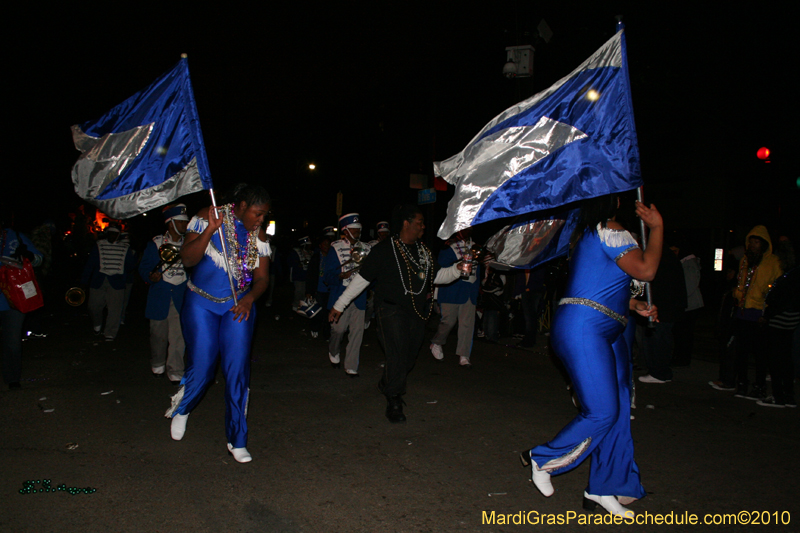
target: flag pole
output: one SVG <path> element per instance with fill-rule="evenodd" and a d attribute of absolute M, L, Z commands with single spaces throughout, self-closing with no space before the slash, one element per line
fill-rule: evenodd
<path fill-rule="evenodd" d="M 642 251 L 646 250 L 647 244 L 646 226 L 643 220 L 640 217 L 640 225 L 641 245 Z M 650 308 L 652 304 L 651 286 L 649 282 L 644 282 L 646 301 Z M 622 20 L 623 18 L 620 14 L 615 18 L 617 19 L 616 30 L 618 32 L 624 30 L 625 26 Z M 643 186 L 637 187 L 637 200 L 643 204 L 644 204 L 643 197 Z M 654 318 L 650 315 L 648 327 L 654 327 Z M 624 47 L 623 48 L 623 54 L 625 54 Z"/>
<path fill-rule="evenodd" d="M 217 232 L 219 236 L 221 245 L 222 253 L 225 260 L 227 274 L 233 298 L 234 306 L 238 305 L 238 301 L 235 284 L 230 269 L 230 262 L 228 256 L 224 233 L 224 219 L 223 224 L 218 228 Z M 220 216 L 217 205 L 214 191 L 213 188 L 209 190 L 213 208 L 217 217 Z M 235 227 L 231 229 L 235 231 Z"/>
<path fill-rule="evenodd" d="M 221 249 L 224 259 L 230 287 L 232 292 L 232 297 L 234 306 L 238 305 L 238 301 L 235 284 L 230 270 L 230 264 L 224 233 L 224 219 L 223 224 L 218 228 L 217 233 L 220 239 Z M 220 217 L 213 187 L 208 189 L 216 217 Z M 180 58 L 188 60 L 188 54 L 182 53 Z M 196 115 L 196 110 L 194 119 L 197 121 L 199 131 L 199 119 Z M 211 183 L 210 171 L 209 171 L 208 179 Z M 231 229 L 235 232 L 235 227 Z M 192 94 L 192 101 L 194 98 Z"/>
<path fill-rule="evenodd" d="M 639 222 L 640 224 L 640 230 L 642 251 L 646 250 L 647 246 L 646 226 L 644 221 L 640 218 Z M 652 304 L 652 299 L 650 283 L 648 282 L 644 282 L 645 288 L 646 300 L 649 308 Z M 637 200 L 643 204 L 643 186 L 640 186 L 637 190 Z M 654 320 L 651 315 L 649 318 L 649 326 L 653 327 Z"/>

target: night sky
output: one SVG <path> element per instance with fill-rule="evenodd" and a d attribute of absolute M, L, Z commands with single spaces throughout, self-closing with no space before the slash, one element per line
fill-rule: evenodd
<path fill-rule="evenodd" d="M 343 191 L 345 212 L 360 211 L 371 228 L 400 200 L 415 201 L 417 192 L 408 188 L 409 173 L 431 174 L 432 162 L 458 153 L 479 129 L 502 110 L 555 83 L 600 47 L 615 31 L 616 14 L 626 23 L 630 74 L 645 185 L 660 193 L 675 225 L 725 226 L 733 219 L 792 226 L 786 212 L 797 212 L 798 142 L 797 66 L 800 62 L 793 14 L 758 2 L 746 7 L 704 8 L 682 11 L 641 2 L 550 3 L 536 2 L 436 3 L 384 2 L 291 7 L 274 3 L 255 8 L 217 4 L 208 10 L 193 4 L 152 10 L 133 3 L 104 12 L 59 8 L 61 12 L 26 8 L 8 13 L 9 44 L 5 78 L 14 96 L 5 102 L 13 117 L 7 134 L 5 210 L 13 209 L 20 221 L 49 213 L 55 217 L 82 204 L 73 191 L 69 172 L 78 155 L 72 144 L 69 126 L 97 118 L 171 68 L 186 52 L 215 188 L 221 192 L 240 181 L 263 183 L 274 198 L 274 214 L 287 227 L 308 220 L 312 228 L 335 223 L 335 192 Z M 502 76 L 506 45 L 533 44 L 536 48 L 533 79 L 509 80 Z M 555 34 L 548 44 L 537 38 L 535 28 L 543 18 Z M 755 158 L 761 145 L 774 153 L 769 166 Z M 441 198 L 430 214 L 440 221 L 446 205 Z M 310 161 L 319 167 L 313 174 L 305 169 Z M 199 196 L 188 201 L 200 206 L 206 201 Z"/>

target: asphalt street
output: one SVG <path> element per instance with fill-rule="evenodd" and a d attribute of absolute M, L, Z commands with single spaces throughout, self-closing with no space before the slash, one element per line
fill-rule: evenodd
<path fill-rule="evenodd" d="M 353 380 L 329 364 L 324 340 L 310 338 L 307 319 L 291 313 L 284 297 L 271 308 L 260 306 L 253 352 L 248 446 L 254 461 L 238 465 L 227 452 L 224 430 L 223 378 L 220 374 L 188 421 L 186 436 L 180 443 L 170 439 L 168 420 L 162 416 L 175 389 L 166 379 L 154 379 L 149 370 L 148 322 L 141 315 L 142 294 L 134 297 L 129 317 L 114 343 L 94 338 L 85 309 L 56 306 L 48 320 L 49 337 L 25 341 L 22 389 L 0 391 L 0 530 L 7 532 L 256 532 L 633 531 L 800 531 L 798 488 L 800 426 L 797 409 L 766 408 L 708 387 L 717 374 L 712 332 L 701 327 L 697 334 L 697 354 L 690 367 L 676 368 L 673 383 L 639 384 L 632 428 L 646 498 L 629 505 L 637 514 L 679 522 L 696 515 L 699 525 L 581 525 L 607 516 L 582 511 L 581 502 L 588 475 L 588 461 L 570 473 L 553 478 L 556 494 L 546 499 L 537 492 L 518 459 L 519 452 L 548 440 L 577 413 L 542 335 L 535 351 L 475 341 L 470 371 L 458 365 L 453 334 L 439 363 L 424 346 L 410 379 L 405 410 L 409 421 L 393 426 L 384 417 L 385 401 L 377 389 L 383 357 L 373 323 L 365 333 L 359 378 Z M 748 525 L 702 525 L 703 520 L 721 520 L 724 513 Z"/>

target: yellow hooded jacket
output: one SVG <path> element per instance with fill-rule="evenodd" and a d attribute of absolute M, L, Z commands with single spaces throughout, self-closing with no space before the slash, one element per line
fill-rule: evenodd
<path fill-rule="evenodd" d="M 772 284 L 782 273 L 778 257 L 773 254 L 771 241 L 766 227 L 762 225 L 757 225 L 749 232 L 745 240 L 745 249 L 751 236 L 756 236 L 765 240 L 768 245 L 758 266 L 752 276 L 749 289 L 745 288 L 748 273 L 747 256 L 741 258 L 739 268 L 738 285 L 733 294 L 740 303 L 740 309 L 756 309 L 763 312 L 765 305 L 765 298 Z M 744 296 L 744 303 L 740 302 Z"/>

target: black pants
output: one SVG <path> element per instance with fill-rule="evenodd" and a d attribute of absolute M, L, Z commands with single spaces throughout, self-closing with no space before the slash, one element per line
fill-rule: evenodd
<path fill-rule="evenodd" d="M 673 379 L 673 373 L 670 367 L 674 342 L 672 332 L 674 323 L 670 322 L 656 322 L 653 329 L 646 329 L 644 344 L 648 373 L 655 378 L 666 381 Z"/>
<path fill-rule="evenodd" d="M 765 389 L 766 383 L 766 375 L 767 359 L 765 355 L 766 347 L 765 327 L 757 322 L 737 319 L 734 322 L 734 333 L 736 348 L 736 383 L 741 392 L 746 390 L 749 383 L 748 374 L 748 367 L 750 358 L 754 359 L 756 370 L 755 386 Z"/>
<path fill-rule="evenodd" d="M 791 350 L 794 331 L 767 327 L 768 364 L 771 377 L 771 383 L 773 395 L 778 404 L 794 403 L 794 390 L 793 386 L 794 372 Z"/>
<path fill-rule="evenodd" d="M 423 342 L 425 330 L 425 321 L 412 311 L 408 311 L 399 306 L 383 302 L 376 305 L 376 313 L 380 328 L 379 333 L 379 339 L 383 347 L 386 357 L 386 362 L 383 375 L 379 383 L 379 389 L 387 398 L 399 395 L 405 394 L 407 377 L 415 365 L 419 350 Z"/>

